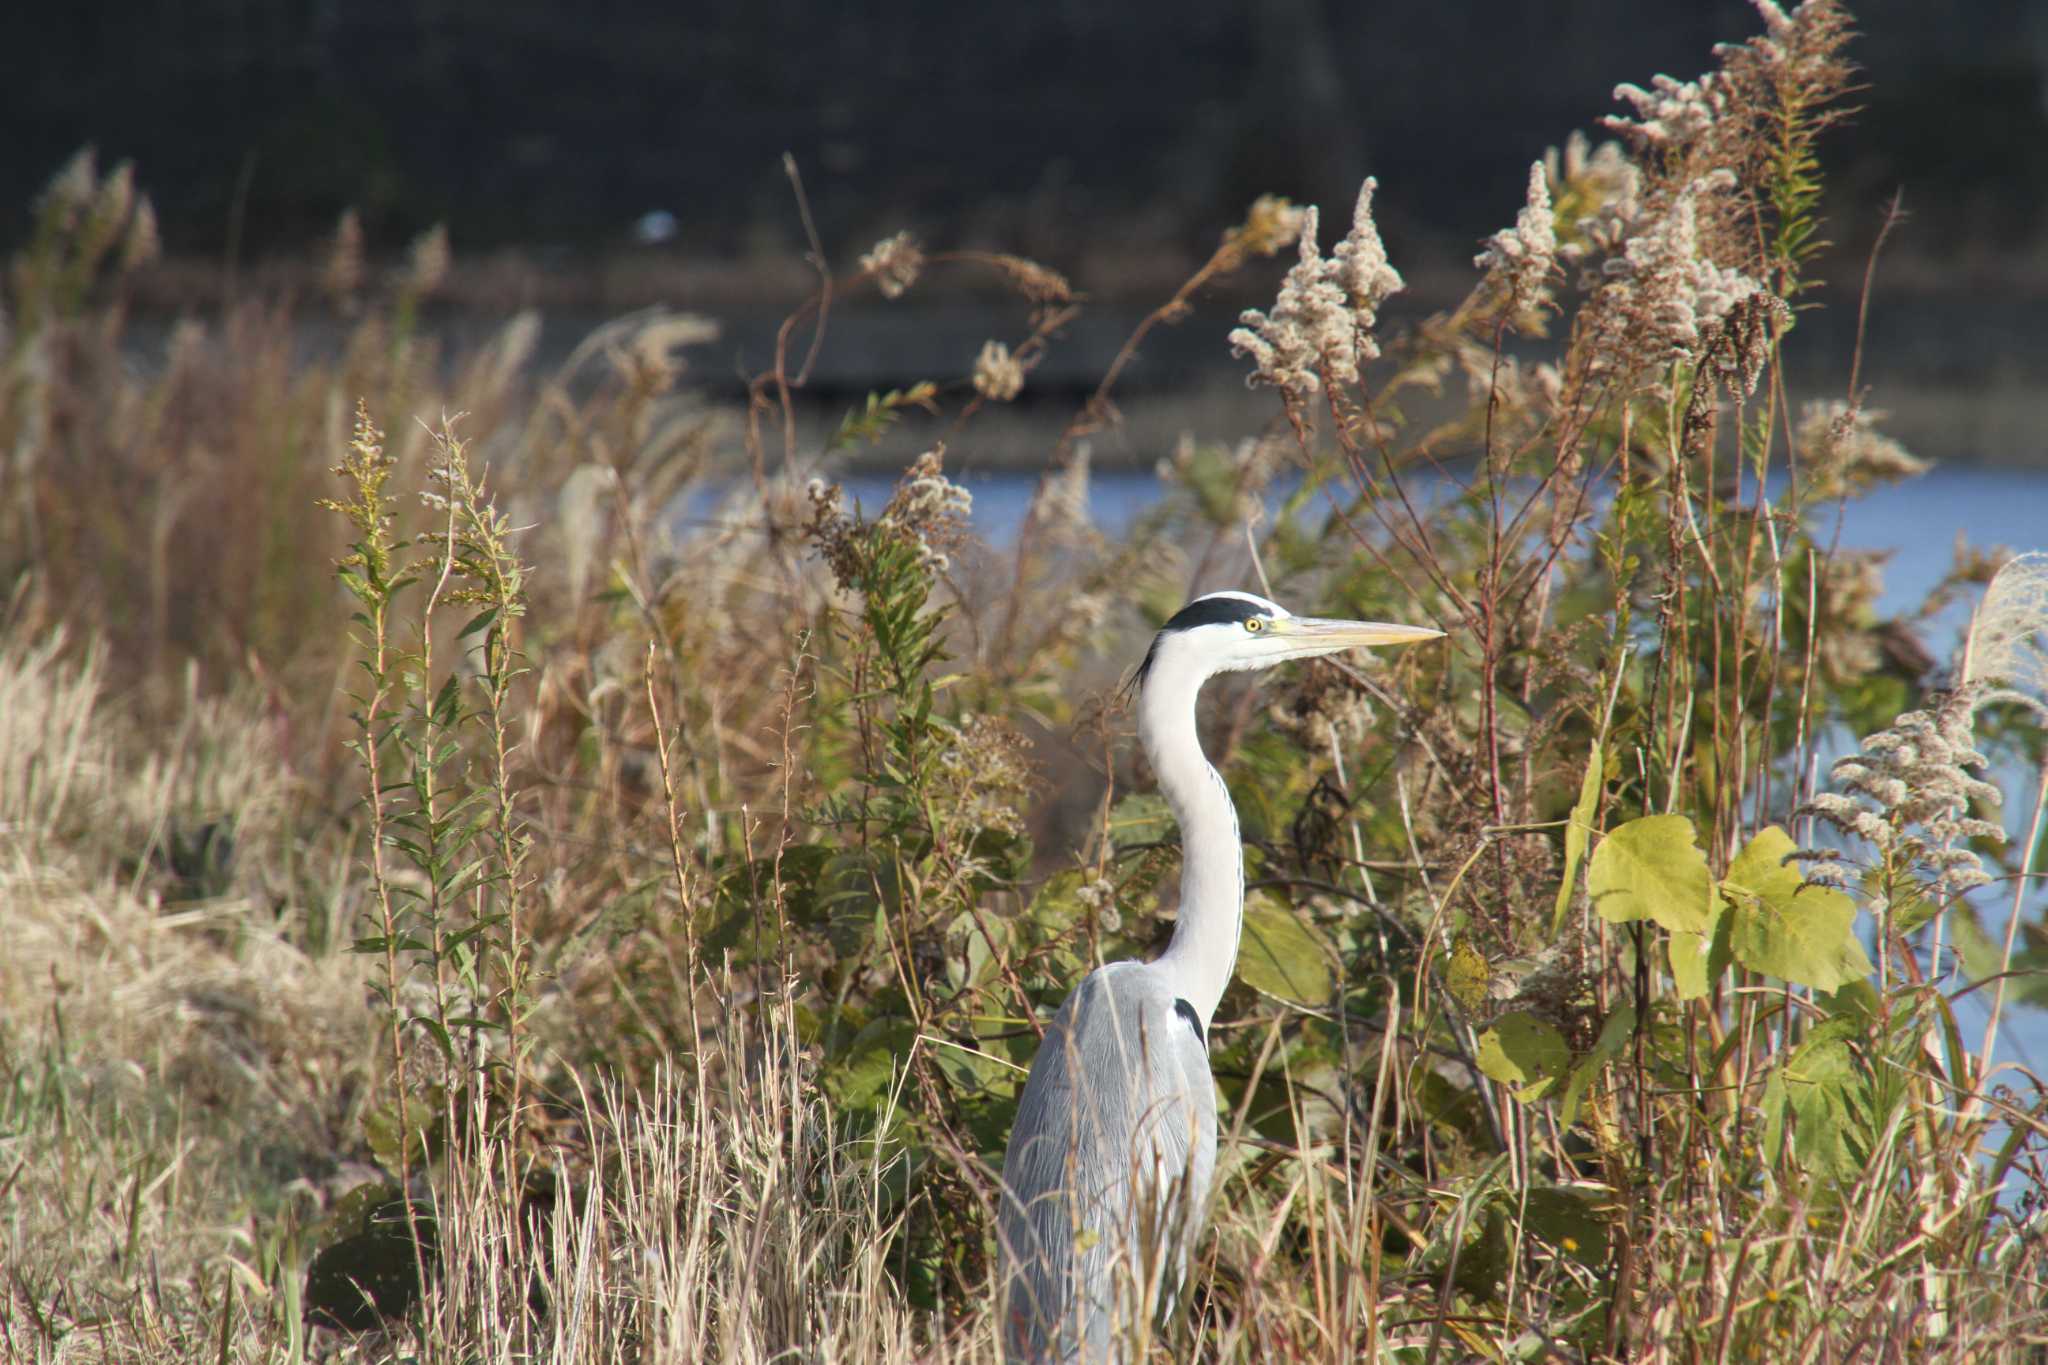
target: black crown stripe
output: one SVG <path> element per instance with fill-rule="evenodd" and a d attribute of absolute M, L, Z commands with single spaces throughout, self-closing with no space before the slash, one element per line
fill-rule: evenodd
<path fill-rule="evenodd" d="M 1176 631 L 1217 624 L 1237 623 L 1256 618 L 1269 618 L 1272 612 L 1259 604 L 1236 597 L 1218 596 L 1199 599 L 1188 604 L 1165 623 L 1162 631 Z"/>

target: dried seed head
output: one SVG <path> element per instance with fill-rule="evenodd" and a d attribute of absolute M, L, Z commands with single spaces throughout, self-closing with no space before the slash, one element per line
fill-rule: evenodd
<path fill-rule="evenodd" d="M 1278 196 L 1262 195 L 1252 205 L 1243 224 L 1225 234 L 1227 242 L 1250 254 L 1271 256 L 1295 243 L 1301 234 L 1307 211 Z"/>
<path fill-rule="evenodd" d="M 364 234 L 359 215 L 353 207 L 341 213 L 323 273 L 323 285 L 330 298 L 338 303 L 351 300 L 362 285 L 365 267 Z"/>
<path fill-rule="evenodd" d="M 1871 487 L 1898 482 L 1924 473 L 1930 466 L 1876 428 L 1888 414 L 1836 400 L 1808 401 L 1803 407 L 1793 442 L 1809 495 L 1832 498 L 1861 492 Z"/>
<path fill-rule="evenodd" d="M 1537 308 L 1549 299 L 1549 280 L 1556 268 L 1557 248 L 1555 221 L 1545 164 L 1540 161 L 1531 166 L 1525 202 L 1514 227 L 1501 230 L 1487 240 L 1486 249 L 1475 258 L 1475 265 L 1486 272 L 1488 283 L 1506 299 L 1511 309 L 1521 311 Z"/>
<path fill-rule="evenodd" d="M 1042 533 L 1056 538 L 1067 538 L 1090 529 L 1089 500 L 1092 448 L 1085 442 L 1078 445 L 1064 465 L 1042 477 L 1034 493 L 1028 516 L 1029 523 Z"/>
<path fill-rule="evenodd" d="M 1685 83 L 1663 74 L 1654 75 L 1650 91 L 1626 82 L 1614 88 L 1613 97 L 1634 106 L 1636 116 L 1612 115 L 1602 118 L 1602 125 L 1628 137 L 1639 149 L 1678 149 L 1701 140 L 1711 131 L 1728 107 L 1727 90 L 1718 76 L 1711 73 Z"/>
<path fill-rule="evenodd" d="M 1016 398 L 1024 385 L 1025 373 L 1023 366 L 1012 354 L 1007 344 L 990 339 L 984 345 L 975 362 L 972 379 L 974 389 L 986 398 L 1001 402 L 1009 402 Z"/>
<path fill-rule="evenodd" d="M 1967 682 L 2012 689 L 2032 699 L 2037 709 L 2048 705 L 2048 554 L 2034 552 L 2016 556 L 1999 569 L 1987 588 L 1970 628 L 1963 674 Z"/>
<path fill-rule="evenodd" d="M 1728 188 L 1725 176 L 1718 174 L 1696 180 L 1675 195 L 1663 214 L 1637 230 L 1625 241 L 1620 255 L 1608 258 L 1602 271 L 1607 279 L 1590 304 L 1591 328 L 1590 363 L 1594 374 L 1656 370 L 1678 361 L 1699 362 L 1707 352 L 1707 335 L 1732 313 L 1767 291 L 1748 276 L 1710 260 L 1701 250 L 1697 226 L 1697 200 Z"/>
<path fill-rule="evenodd" d="M 1066 304 L 1074 300 L 1075 294 L 1068 280 L 1058 272 L 1026 258 L 1000 253 L 992 258 L 997 268 L 1001 270 L 1015 289 L 1030 301 L 1041 306 Z"/>
<path fill-rule="evenodd" d="M 436 292 L 445 280 L 452 258 L 446 225 L 437 224 L 415 240 L 410 248 L 405 288 L 416 297 L 426 297 Z"/>
<path fill-rule="evenodd" d="M 73 155 L 47 185 L 38 206 L 45 218 L 67 231 L 75 227 L 91 206 L 97 191 L 96 149 L 87 145 Z"/>
<path fill-rule="evenodd" d="M 1390 265 L 1370 212 L 1376 181 L 1368 178 L 1360 191 L 1350 231 L 1325 261 L 1318 246 L 1319 212 L 1313 205 L 1301 210 L 1297 263 L 1288 271 L 1271 313 L 1247 309 L 1229 338 L 1234 354 L 1250 356 L 1255 365 L 1249 383 L 1275 386 L 1293 403 L 1318 393 L 1324 381 L 1345 385 L 1357 383 L 1361 365 L 1381 354 L 1372 333 L 1381 303 L 1404 284 Z"/>
<path fill-rule="evenodd" d="M 138 195 L 120 257 L 120 267 L 124 272 L 140 269 L 156 262 L 162 256 L 157 217 L 151 199 L 146 195 Z"/>
<path fill-rule="evenodd" d="M 1401 275 L 1392 268 L 1372 216 L 1372 200 L 1377 187 L 1376 178 L 1368 177 L 1363 183 L 1355 204 L 1351 230 L 1333 251 L 1333 274 L 1350 299 L 1360 337 L 1360 356 L 1369 361 L 1380 353 L 1372 338 L 1379 308 L 1387 298 L 1405 288 Z"/>
<path fill-rule="evenodd" d="M 873 276 L 881 293 L 888 299 L 898 298 L 916 282 L 924 266 L 925 256 L 916 240 L 908 231 L 902 231 L 882 240 L 859 259 L 863 271 Z"/>
<path fill-rule="evenodd" d="M 1829 772 L 1836 791 L 1818 794 L 1800 810 L 1868 843 L 1883 854 L 1905 859 L 1920 869 L 1930 894 L 1942 899 L 1990 881 L 1968 840 L 2003 841 L 2001 826 L 1970 814 L 1975 805 L 1999 807 L 2003 795 L 1996 786 L 1976 776 L 1988 762 L 1974 747 L 1974 714 L 1986 694 L 1979 685 L 1967 683 L 1936 698 L 1931 708 L 1903 713 L 1887 728 L 1863 739 L 1861 753 L 1838 760 Z"/>

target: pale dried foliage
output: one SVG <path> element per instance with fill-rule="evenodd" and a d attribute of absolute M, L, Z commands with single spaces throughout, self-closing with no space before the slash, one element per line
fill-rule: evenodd
<path fill-rule="evenodd" d="M 107 703 L 96 657 L 69 657 L 58 634 L 36 641 L 0 632 L 0 874 L 8 952 L 0 956 L 0 1072 L 12 1082 L 0 1109 L 0 1160 L 17 1174 L 0 1209 L 0 1258 L 18 1277 L 0 1295 L 9 1359 L 56 1359 L 19 1330 L 18 1311 L 45 1298 L 68 1331 L 94 1302 L 118 1305 L 88 1356 L 139 1360 L 196 1357 L 209 1327 L 194 1287 L 229 1273 L 255 1280 L 245 1210 L 282 1207 L 318 1210 L 360 1176 L 321 1180 L 348 1142 L 370 1074 L 363 960 L 343 954 L 310 955 L 300 943 L 307 906 L 278 902 L 260 867 L 237 872 L 231 859 L 203 896 L 166 905 L 158 891 L 195 821 L 215 822 L 258 848 L 278 842 L 282 773 L 262 716 L 244 703 L 193 702 L 175 733 L 144 739 Z M 345 850 L 307 848 L 325 876 L 346 879 Z M 140 1256 L 163 1290 L 152 1303 L 130 1293 Z M 92 1190 L 126 1197 L 91 1208 Z M 280 1191 L 280 1167 L 299 1175 Z"/>
<path fill-rule="evenodd" d="M 1556 269 L 1558 246 L 1547 170 L 1540 161 L 1531 167 L 1525 202 L 1514 227 L 1502 230 L 1487 240 L 1486 249 L 1475 258 L 1475 266 L 1487 274 L 1489 284 L 1502 293 L 1513 309 L 1535 309 L 1548 301 L 1550 280 Z"/>
<path fill-rule="evenodd" d="M 1359 192 L 1350 230 L 1327 261 L 1322 257 L 1318 241 L 1319 212 L 1312 206 L 1302 210 L 1297 234 L 1298 260 L 1286 275 L 1271 311 L 1247 310 L 1229 336 L 1233 352 L 1251 357 L 1255 367 L 1249 382 L 1276 388 L 1293 404 L 1318 394 L 1325 385 L 1348 386 L 1358 383 L 1361 367 L 1381 354 L 1374 335 L 1379 307 L 1404 284 L 1389 262 L 1371 213 L 1376 181 L 1368 177 Z"/>
<path fill-rule="evenodd" d="M 973 389 L 984 397 L 999 402 L 1012 402 L 1022 391 L 1026 379 L 1022 364 L 1015 358 L 1007 345 L 995 340 L 988 340 L 977 357 L 972 374 Z"/>
<path fill-rule="evenodd" d="M 1836 399 L 1810 401 L 1803 405 L 1792 444 L 1807 491 L 1815 497 L 1837 497 L 1859 493 L 1873 487 L 1922 475 L 1930 466 L 1878 429 L 1888 414 Z"/>
<path fill-rule="evenodd" d="M 454 1249 L 425 1311 L 429 1341 L 493 1343 L 496 1358 L 598 1363 L 627 1357 L 670 1365 L 712 1360 L 764 1364 L 793 1358 L 906 1362 L 934 1359 L 918 1345 L 917 1316 L 904 1301 L 888 1266 L 889 1221 L 880 1193 L 897 1173 L 875 1147 L 840 1135 L 830 1103 L 814 1082 L 791 993 L 778 991 L 746 1010 L 711 1014 L 694 1059 L 660 1064 L 637 1090 L 600 1080 L 568 1101 L 587 1148 L 578 1156 L 601 1175 L 573 1200 L 559 1196 L 538 1223 L 519 1217 L 520 1199 L 500 1186 L 493 1163 L 462 1163 L 443 1192 L 444 1242 Z M 752 986 L 729 975 L 705 986 L 729 999 L 751 993 Z M 963 1342 L 946 1361 L 994 1360 L 992 1351 Z M 359 1359 L 381 1359 L 386 1346 L 373 1337 Z M 560 1169 L 563 1188 L 584 1183 L 583 1172 Z"/>
<path fill-rule="evenodd" d="M 1973 619 L 1963 672 L 1965 682 L 2008 688 L 2032 698 L 2037 703 L 2048 706 L 2048 553 L 2032 552 L 2010 558 L 1995 574 Z"/>
<path fill-rule="evenodd" d="M 899 297 L 915 284 L 923 269 L 925 258 L 921 247 L 913 235 L 906 231 L 897 233 L 879 242 L 860 258 L 860 269 L 875 280 L 877 286 L 885 298 L 894 299 Z"/>

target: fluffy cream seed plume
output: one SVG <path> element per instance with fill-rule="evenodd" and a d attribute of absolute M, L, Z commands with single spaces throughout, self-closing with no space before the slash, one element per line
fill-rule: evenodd
<path fill-rule="evenodd" d="M 416 296 L 424 297 L 434 294 L 444 282 L 453 259 L 445 225 L 437 224 L 414 240 L 409 250 L 405 287 Z"/>
<path fill-rule="evenodd" d="M 1537 306 L 1548 299 L 1548 282 L 1556 266 L 1557 246 L 1554 216 L 1545 162 L 1539 161 L 1531 166 L 1524 206 L 1512 228 L 1503 229 L 1487 239 L 1486 248 L 1474 261 L 1519 311 Z"/>
<path fill-rule="evenodd" d="M 1969 840 L 2004 841 L 2002 826 L 1970 814 L 1974 804 L 1995 808 L 2003 802 L 2000 789 L 1976 776 L 1988 762 L 1974 746 L 1973 721 L 1980 690 L 1970 684 L 1937 699 L 1929 709 L 1900 714 L 1888 728 L 1862 739 L 1862 752 L 1836 761 L 1829 772 L 1836 791 L 1816 794 L 1801 810 L 1889 854 L 1920 865 L 1933 875 L 1930 888 L 1938 898 L 1959 894 L 1991 881 Z M 1815 880 L 1843 881 L 1838 855 L 1810 852 L 1805 856 Z"/>
<path fill-rule="evenodd" d="M 1019 394 L 1025 382 L 1025 371 L 1006 344 L 990 339 L 984 345 L 975 362 L 972 377 L 973 388 L 984 397 L 1000 402 L 1012 402 Z"/>
<path fill-rule="evenodd" d="M 2048 555 L 2036 552 L 2011 559 L 1995 574 L 1973 619 L 1954 689 L 1938 695 L 1927 709 L 1903 713 L 1888 728 L 1862 740 L 1861 753 L 1838 760 L 1829 773 L 1837 791 L 1817 794 L 1803 810 L 1885 852 L 1916 862 L 1931 875 L 1929 888 L 1937 898 L 1956 895 L 1991 881 L 1970 841 L 2005 842 L 2002 826 L 1971 814 L 1976 807 L 1996 808 L 2003 803 L 1999 788 L 1979 776 L 1989 765 L 1973 739 L 1977 710 L 1999 702 L 2023 706 L 2037 719 L 2048 718 Z M 1837 853 L 1805 853 L 1816 879 L 1842 880 Z"/>
<path fill-rule="evenodd" d="M 1712 129 L 1726 109 L 1727 96 L 1716 74 L 1709 73 L 1687 83 L 1663 74 L 1654 75 L 1649 91 L 1631 83 L 1616 85 L 1612 96 L 1635 107 L 1635 116 L 1611 115 L 1602 118 L 1603 125 L 1624 135 L 1644 148 L 1682 147 L 1696 141 Z"/>
<path fill-rule="evenodd" d="M 1391 265 L 1372 215 L 1372 202 L 1377 186 L 1376 178 L 1368 177 L 1363 183 L 1354 208 L 1351 230 L 1333 251 L 1336 279 L 1349 297 L 1359 337 L 1359 357 L 1368 362 L 1381 354 L 1372 334 L 1377 322 L 1377 311 L 1387 298 L 1405 288 L 1403 279 Z"/>
<path fill-rule="evenodd" d="M 1348 339 L 1353 329 L 1342 288 L 1329 278 L 1329 266 L 1321 256 L 1318 243 L 1319 211 L 1312 206 L 1304 209 L 1296 264 L 1288 270 L 1270 314 L 1248 309 L 1240 315 L 1241 326 L 1228 334 L 1234 354 L 1250 355 L 1256 368 L 1251 382 L 1272 385 L 1292 399 L 1308 398 L 1321 390 L 1320 369 L 1327 367 L 1334 380 L 1355 379 L 1357 371 L 1355 344 Z"/>
<path fill-rule="evenodd" d="M 1319 393 L 1325 378 L 1340 385 L 1357 383 L 1361 365 L 1381 354 L 1372 333 L 1380 305 L 1404 284 L 1389 262 L 1372 218 L 1371 201 L 1377 182 L 1369 177 L 1361 188 L 1350 231 L 1326 261 L 1319 249 L 1319 212 L 1314 206 L 1303 209 L 1298 240 L 1298 260 L 1285 277 L 1271 313 L 1246 309 L 1229 338 L 1234 354 L 1250 356 L 1256 367 L 1248 382 L 1278 387 L 1292 402 Z"/>
<path fill-rule="evenodd" d="M 1839 399 L 1805 402 L 1792 439 L 1809 496 L 1832 497 L 1917 476 L 1927 471 L 1930 463 L 1913 455 L 1901 443 L 1877 429 L 1888 413 L 1856 406 Z"/>
<path fill-rule="evenodd" d="M 1703 333 L 1765 289 L 1742 273 L 1704 258 L 1699 250 L 1695 196 L 1722 188 L 1716 177 L 1706 177 L 1686 187 L 1675 196 L 1664 214 L 1628 238 L 1620 255 L 1606 260 L 1602 271 L 1610 281 L 1596 297 L 1593 351 L 1600 371 L 1627 369 L 1636 363 L 1654 366 L 1699 358 Z"/>
<path fill-rule="evenodd" d="M 859 259 L 861 268 L 875 278 L 878 288 L 885 298 L 897 299 L 915 283 L 924 265 L 924 253 L 915 238 L 906 230 L 881 241 Z"/>
<path fill-rule="evenodd" d="M 2040 714 L 2048 715 L 2048 553 L 2032 552 L 2011 559 L 1999 569 L 1986 590 L 1970 629 L 1963 675 L 1966 683 L 2013 690 Z"/>

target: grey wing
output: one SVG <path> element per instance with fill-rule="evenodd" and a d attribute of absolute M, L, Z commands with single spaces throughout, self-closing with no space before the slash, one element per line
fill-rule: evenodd
<path fill-rule="evenodd" d="M 1122 962 L 1092 973 L 1061 1008 L 1034 1059 L 1006 1156 L 1000 1242 L 1005 1347 L 1014 1359 L 1112 1358 L 1113 1324 L 1151 1316 L 1175 1296 L 1193 1233 L 1198 1231 L 1215 1160 L 1216 1112 L 1213 1082 L 1197 1016 L 1150 966 Z"/>

